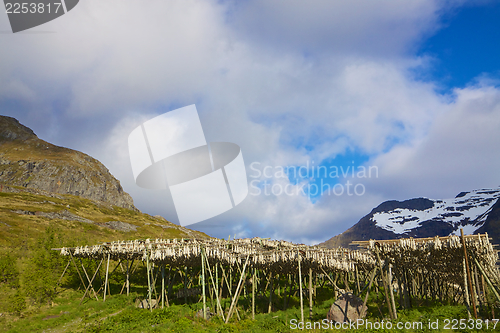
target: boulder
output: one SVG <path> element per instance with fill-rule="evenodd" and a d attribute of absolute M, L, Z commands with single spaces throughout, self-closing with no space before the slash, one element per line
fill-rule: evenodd
<path fill-rule="evenodd" d="M 211 312 L 209 307 L 207 307 L 206 310 L 206 319 L 210 319 L 213 315 L 214 317 L 214 313 Z M 195 317 L 198 318 L 203 318 L 203 309 L 200 309 L 200 310 L 196 312 Z"/>
<path fill-rule="evenodd" d="M 144 300 L 136 299 L 135 304 L 136 307 L 139 308 L 144 309 L 148 309 L 150 308 L 149 301 L 148 299 L 142 299 Z M 151 308 L 155 309 L 157 305 L 157 301 L 156 299 L 152 299 L 151 302 Z"/>
<path fill-rule="evenodd" d="M 326 318 L 330 321 L 339 322 L 344 322 L 355 321 L 365 317 L 367 308 L 366 305 L 363 308 L 363 300 L 349 292 L 343 294 L 339 296 L 336 302 L 331 306 Z"/>

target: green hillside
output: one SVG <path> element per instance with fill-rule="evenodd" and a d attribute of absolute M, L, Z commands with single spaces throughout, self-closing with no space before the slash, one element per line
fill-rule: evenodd
<path fill-rule="evenodd" d="M 20 315 L 29 315 L 35 309 L 51 304 L 58 294 L 54 289 L 68 259 L 49 249 L 58 247 L 100 243 L 109 241 L 152 238 L 207 238 L 205 234 L 187 229 L 171 223 L 160 217 L 155 217 L 133 210 L 96 202 L 72 195 L 35 194 L 23 188 L 0 185 L 3 192 L 0 192 L 0 310 L 0 321 L 6 321 Z M 67 275 L 62 282 L 68 286 L 78 288 L 77 274 L 71 266 Z"/>

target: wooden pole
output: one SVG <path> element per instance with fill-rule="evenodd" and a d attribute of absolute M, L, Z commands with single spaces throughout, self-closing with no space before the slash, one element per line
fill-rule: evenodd
<path fill-rule="evenodd" d="M 474 300 L 475 307 L 476 305 L 479 310 L 479 299 L 477 291 L 476 281 L 474 276 L 474 272 L 473 267 L 471 262 L 470 274 L 472 283 L 473 296 Z"/>
<path fill-rule="evenodd" d="M 408 276 L 408 272 L 406 268 L 403 268 L 404 290 L 403 288 L 404 298 L 405 309 L 410 309 L 411 307 L 411 297 L 409 287 Z"/>
<path fill-rule="evenodd" d="M 270 291 L 269 300 L 268 309 L 268 313 L 271 313 L 272 309 L 272 303 L 273 285 L 273 275 L 271 271 L 270 274 Z"/>
<path fill-rule="evenodd" d="M 228 278 L 222 265 L 221 264 L 222 274 L 223 274 L 221 280 L 221 285 L 222 287 L 225 280 L 226 286 L 229 286 L 228 279 Z M 228 288 L 228 292 L 231 299 L 233 299 L 232 289 Z M 238 320 L 241 320 L 239 313 L 237 308 L 235 308 L 236 314 L 238 318 Z M 222 289 L 221 292 L 222 294 Z M 221 298 L 222 300 L 222 297 Z"/>
<path fill-rule="evenodd" d="M 241 285 L 243 281 L 244 277 L 245 270 L 247 266 L 247 265 L 250 255 L 248 255 L 244 265 L 242 271 L 239 282 L 234 295 L 228 314 L 226 318 L 225 323 L 227 324 L 231 316 L 238 299 L 241 288 Z"/>
<path fill-rule="evenodd" d="M 93 290 L 92 283 L 95 277 L 98 272 L 101 265 L 104 259 L 101 259 L 101 260 L 90 282 L 86 289 L 84 294 L 80 302 L 80 306 L 90 288 Z M 94 290 L 94 294 L 96 295 L 97 298 L 97 296 Z M 90 293 L 89 296 L 90 298 Z"/>
<path fill-rule="evenodd" d="M 291 286 L 290 285 L 290 277 L 288 273 L 286 276 L 285 274 L 285 284 L 284 289 L 283 306 L 283 311 L 285 311 L 287 307 L 287 287 Z"/>
<path fill-rule="evenodd" d="M 162 278 L 161 295 L 162 304 L 161 306 L 162 310 L 164 307 L 165 289 L 165 272 L 164 267 L 165 269 L 165 264 L 162 264 L 161 268 L 162 274 Z"/>
<path fill-rule="evenodd" d="M 202 289 L 203 307 L 203 318 L 206 319 L 206 303 L 205 284 L 205 273 L 204 254 L 204 247 L 201 247 L 201 254 L 202 272 Z"/>
<path fill-rule="evenodd" d="M 184 266 L 184 298 L 186 305 L 187 303 L 187 273 L 188 269 L 187 271 L 187 266 Z"/>
<path fill-rule="evenodd" d="M 129 263 L 129 259 L 127 259 L 127 273 L 126 280 L 127 296 L 129 296 L 130 288 L 130 270 L 133 265 L 134 259 Z"/>
<path fill-rule="evenodd" d="M 304 319 L 303 302 L 302 280 L 301 271 L 301 262 L 300 253 L 297 249 L 298 262 L 299 280 L 299 285 L 300 299 L 301 317 L 301 322 L 304 323 Z"/>
<path fill-rule="evenodd" d="M 372 272 L 368 285 L 367 290 L 363 304 L 361 309 L 362 309 L 363 314 L 362 312 L 361 317 L 362 319 L 365 315 L 365 309 L 368 299 L 372 284 L 375 277 L 377 271 L 377 267 L 375 267 Z"/>
<path fill-rule="evenodd" d="M 313 298 L 312 279 L 312 268 L 309 268 L 309 318 L 312 319 L 313 309 Z"/>
<path fill-rule="evenodd" d="M 212 284 L 212 287 L 215 293 L 217 305 L 217 313 L 219 313 L 221 314 L 224 321 L 225 321 L 224 315 L 222 310 L 220 301 L 218 295 L 217 288 L 213 278 L 210 266 L 208 262 L 208 258 L 205 257 L 206 266 L 207 266 Z M 205 255 L 206 257 L 206 254 Z"/>
<path fill-rule="evenodd" d="M 360 294 L 361 292 L 359 278 L 359 274 L 357 264 L 355 266 L 355 276 L 357 289 L 357 293 Z"/>
<path fill-rule="evenodd" d="M 483 299 L 485 303 L 486 307 L 489 307 L 489 303 L 487 297 L 486 291 L 487 287 L 485 287 L 485 281 L 484 276 L 483 276 L 480 271 L 481 281 L 481 283 Z"/>
<path fill-rule="evenodd" d="M 82 268 L 82 269 L 86 277 L 89 284 L 90 284 L 90 280 L 91 281 L 88 275 L 81 259 L 80 257 L 80 261 Z M 97 299 L 98 301 L 97 294 L 94 289 L 92 285 L 91 289 L 94 293 L 94 296 L 96 297 L 96 301 Z"/>
<path fill-rule="evenodd" d="M 491 282 L 489 278 L 486 274 L 482 266 L 477 260 L 474 255 L 472 257 L 476 265 L 479 269 L 486 280 L 486 281 L 492 290 L 495 296 L 500 303 L 500 296 Z"/>
<path fill-rule="evenodd" d="M 71 263 L 71 259 L 69 260 L 68 261 L 68 262 L 62 274 L 57 283 L 55 288 L 57 288 L 57 287 L 61 281 L 67 269 Z"/>
<path fill-rule="evenodd" d="M 72 261 L 76 269 L 81 281 L 83 285 L 83 287 L 87 287 L 86 286 L 81 275 L 77 265 L 71 252 L 72 251 L 69 251 L 71 258 Z"/>
<path fill-rule="evenodd" d="M 106 272 L 105 281 L 104 292 L 104 296 L 103 300 L 105 303 L 106 297 L 106 293 L 108 285 L 108 281 L 109 265 L 110 257 L 110 253 L 108 253 L 107 263 Z"/>
<path fill-rule="evenodd" d="M 216 293 L 216 297 L 218 297 L 218 268 L 218 264 L 216 261 L 215 268 L 215 281 L 214 292 Z M 218 307 L 217 309 L 217 315 L 221 315 L 221 310 L 220 312 Z M 220 299 L 219 297 L 218 300 Z"/>
<path fill-rule="evenodd" d="M 392 264 L 389 264 L 389 277 L 388 275 L 389 282 L 390 294 L 393 310 L 394 315 L 394 319 L 397 319 L 397 314 L 395 302 L 393 289 L 392 286 Z"/>
<path fill-rule="evenodd" d="M 376 247 L 375 250 L 376 256 L 379 264 L 381 275 L 382 281 L 384 288 L 386 301 L 389 312 L 390 318 L 392 319 L 396 319 L 394 316 L 392 308 L 392 304 L 389 298 L 388 287 L 389 289 L 389 284 L 385 277 L 385 273 L 384 272 L 382 263 L 380 258 L 378 249 Z"/>
<path fill-rule="evenodd" d="M 464 256 L 463 261 L 463 267 L 464 285 L 464 302 L 466 306 L 468 315 L 468 319 L 472 318 L 471 317 L 470 309 L 469 296 L 467 278 L 467 274 L 465 258 Z"/>
<path fill-rule="evenodd" d="M 481 292 L 480 283 L 477 272 L 477 267 L 474 267 L 474 271 L 473 276 L 475 281 L 476 291 L 477 299 L 478 297 L 479 306 L 480 310 L 482 308 L 484 304 L 484 299 L 479 295 L 483 295 L 484 297 L 484 293 Z"/>
<path fill-rule="evenodd" d="M 219 298 L 222 299 L 223 288 L 224 286 L 225 273 L 223 268 L 221 264 L 221 269 L 222 273 L 221 278 L 219 294 Z"/>
<path fill-rule="evenodd" d="M 469 266 L 466 246 L 463 228 L 461 228 L 461 232 L 462 244 L 463 245 L 465 262 L 467 273 L 468 282 L 472 301 L 472 306 L 475 319 L 477 319 L 477 314 L 475 298 L 473 287 L 471 279 L 471 275 Z"/>
<path fill-rule="evenodd" d="M 148 289 L 148 294 L 149 306 L 151 313 L 152 311 L 152 296 L 151 289 L 150 272 L 149 253 L 146 249 L 146 257 L 147 271 Z"/>
<path fill-rule="evenodd" d="M 255 268 L 253 269 L 252 280 L 252 320 L 255 320 L 255 285 L 256 281 L 255 274 Z"/>

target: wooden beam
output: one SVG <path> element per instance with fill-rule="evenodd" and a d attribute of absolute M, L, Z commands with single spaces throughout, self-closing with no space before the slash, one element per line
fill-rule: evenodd
<path fill-rule="evenodd" d="M 253 269 L 252 278 L 252 320 L 255 320 L 255 285 L 256 281 L 255 274 L 255 268 Z M 285 296 L 286 298 L 286 295 Z"/>
<path fill-rule="evenodd" d="M 220 301 L 218 296 L 218 292 L 215 281 L 214 281 L 211 270 L 210 266 L 206 257 L 205 258 L 206 262 L 209 273 L 210 278 L 212 283 L 212 286 L 216 296 L 217 308 L 217 312 L 221 313 L 223 320 L 224 321 L 225 321 L 224 314 L 222 310 Z"/>
<path fill-rule="evenodd" d="M 80 306 L 84 299 L 89 289 L 92 285 L 92 283 L 95 277 L 98 272 L 101 265 L 104 259 L 101 259 L 101 260 L 91 280 L 85 291 L 85 292 L 80 302 Z"/>
<path fill-rule="evenodd" d="M 105 281 L 104 292 L 104 296 L 103 300 L 105 303 L 106 297 L 106 292 L 108 285 L 108 279 L 109 265 L 110 257 L 110 253 L 108 253 L 107 263 L 106 270 Z"/>
<path fill-rule="evenodd" d="M 312 319 L 313 309 L 313 300 L 312 281 L 312 270 L 313 269 L 309 268 L 309 289 L 309 318 Z"/>
<path fill-rule="evenodd" d="M 225 321 L 227 324 L 232 315 L 233 310 L 237 302 L 239 295 L 241 287 L 241 285 L 244 279 L 244 275 L 247 265 L 250 255 L 248 255 L 244 265 L 242 271 L 239 282 L 237 288 L 235 292 L 235 296 L 233 297 L 231 305 L 229 310 L 228 315 Z"/>
<path fill-rule="evenodd" d="M 299 283 L 300 300 L 301 318 L 301 322 L 304 323 L 303 303 L 302 281 L 301 270 L 301 259 L 299 250 L 297 250 L 298 265 Z"/>
<path fill-rule="evenodd" d="M 468 282 L 471 296 L 472 304 L 473 311 L 475 319 L 477 319 L 477 311 L 476 307 L 475 296 L 471 279 L 471 275 L 469 266 L 468 261 L 467 249 L 466 246 L 463 228 L 461 228 L 461 234 L 462 242 L 464 253 L 465 262 L 467 273 Z"/>
<path fill-rule="evenodd" d="M 202 246 L 201 250 L 201 254 L 202 278 L 201 276 L 202 282 L 202 289 L 203 307 L 203 318 L 206 319 L 207 319 L 206 314 L 206 304 L 205 285 L 205 273 L 204 254 L 204 249 Z"/>

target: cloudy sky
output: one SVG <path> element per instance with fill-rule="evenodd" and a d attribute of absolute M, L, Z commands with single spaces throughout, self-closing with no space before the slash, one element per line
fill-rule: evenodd
<path fill-rule="evenodd" d="M 402 200 L 414 197 L 450 198 L 465 190 L 500 187 L 500 3 L 492 1 L 442 1 L 426 0 L 332 1 L 258 0 L 252 1 L 168 0 L 82 0 L 72 11 L 51 22 L 13 35 L 6 14 L 0 14 L 0 114 L 15 117 L 46 141 L 84 152 L 102 161 L 134 199 L 136 206 L 144 212 L 179 223 L 169 191 L 140 189 L 134 182 L 126 142 L 131 131 L 148 119 L 183 106 L 196 104 L 207 140 L 234 142 L 242 148 L 251 192 L 241 204 L 226 213 L 190 227 L 217 237 L 266 237 L 315 244 L 346 230 L 381 202 L 393 199 Z M 302 166 L 302 175 L 291 174 Z M 288 175 L 279 172 L 288 166 Z"/>

